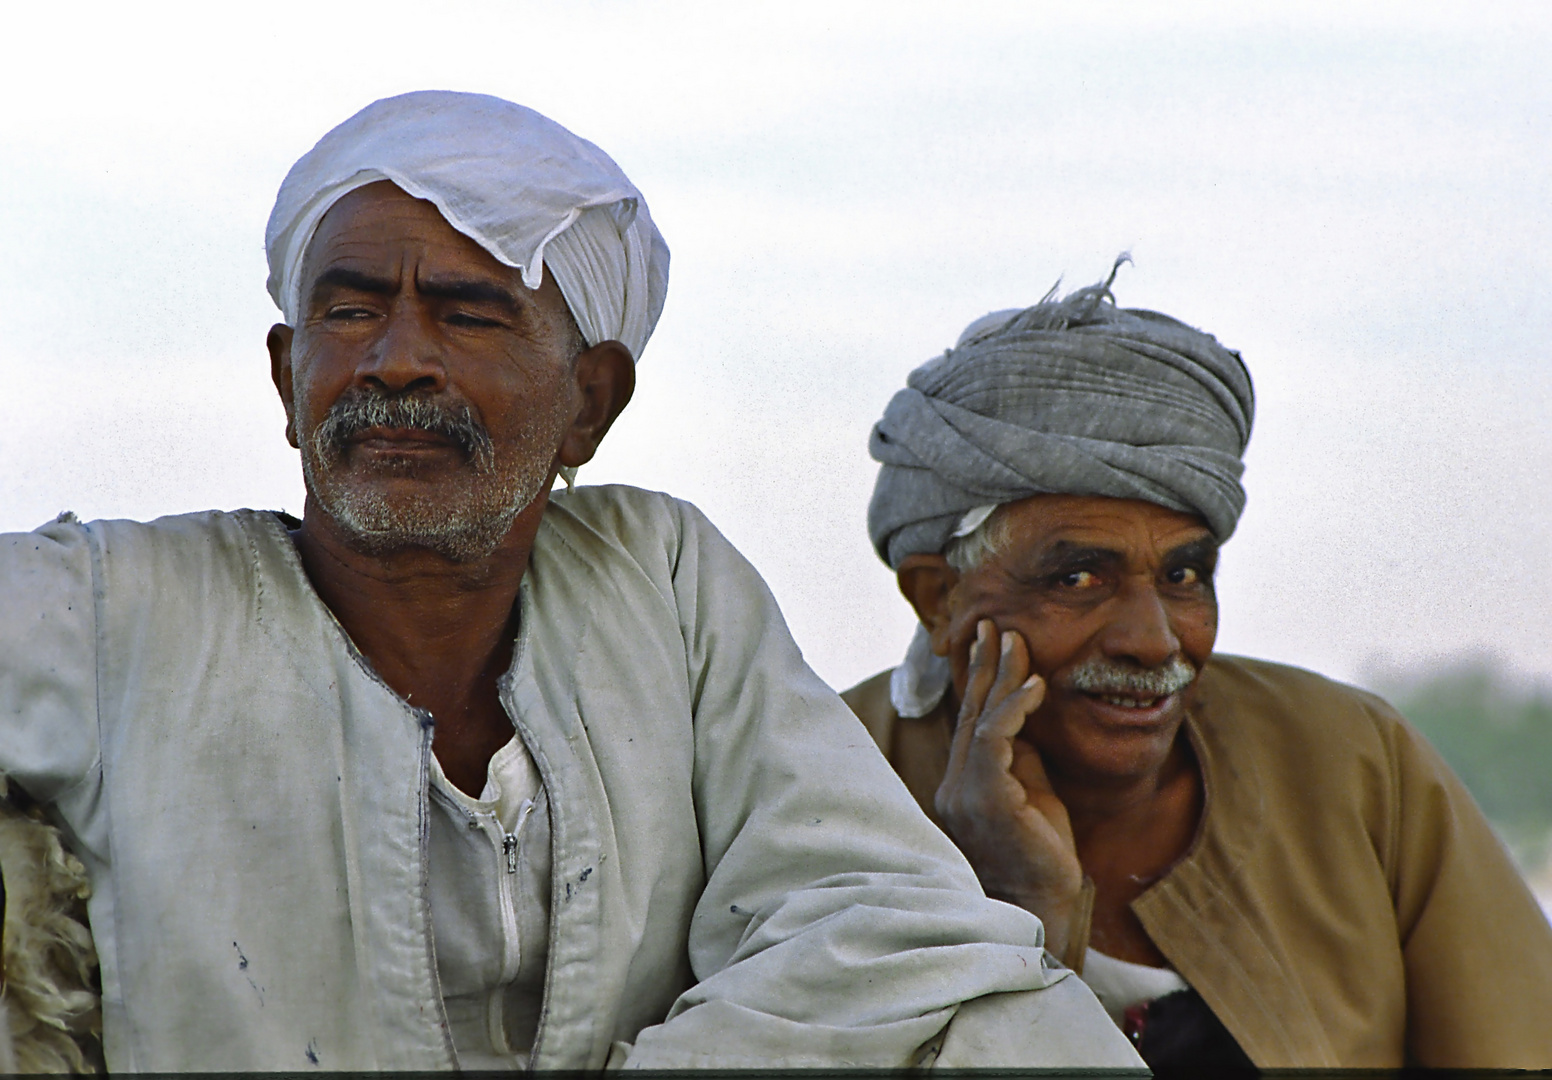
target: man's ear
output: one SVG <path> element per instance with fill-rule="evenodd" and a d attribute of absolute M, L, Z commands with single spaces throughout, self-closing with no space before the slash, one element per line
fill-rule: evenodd
<path fill-rule="evenodd" d="M 581 399 L 581 406 L 577 416 L 563 438 L 557 457 L 559 464 L 575 468 L 591 460 L 609 428 L 631 399 L 635 384 L 635 362 L 629 350 L 621 342 L 609 340 L 587 349 L 577 357 L 574 366 L 575 383 Z"/>
<path fill-rule="evenodd" d="M 941 554 L 913 554 L 905 558 L 897 569 L 897 584 L 902 595 L 910 602 L 920 621 L 930 634 L 934 652 L 941 656 L 948 656 L 951 618 L 949 607 L 949 596 L 959 580 L 959 575 Z"/>
<path fill-rule="evenodd" d="M 266 341 L 271 360 L 271 375 L 286 413 L 286 439 L 293 448 L 299 448 L 296 432 L 294 394 L 292 378 L 291 347 L 294 329 L 284 324 L 275 324 L 269 331 Z"/>

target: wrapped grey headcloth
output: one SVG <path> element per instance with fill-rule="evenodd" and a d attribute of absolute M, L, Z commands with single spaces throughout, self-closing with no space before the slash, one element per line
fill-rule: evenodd
<path fill-rule="evenodd" d="M 869 452 L 881 465 L 868 513 L 869 534 L 878 553 L 893 569 L 912 553 L 940 553 L 953 537 L 970 531 L 993 507 L 1045 492 L 1136 499 L 1199 515 L 1220 541 L 1232 534 L 1245 502 L 1241 458 L 1251 432 L 1254 400 L 1250 377 L 1240 357 L 1210 336 L 1156 312 L 1118 308 L 1109 290 L 1111 280 L 1029 308 L 994 313 L 972 323 L 952 350 L 914 370 L 871 432 Z M 901 715 L 922 715 L 940 699 L 948 676 L 919 633 L 895 683 L 926 679 L 916 692 L 893 694 Z"/>

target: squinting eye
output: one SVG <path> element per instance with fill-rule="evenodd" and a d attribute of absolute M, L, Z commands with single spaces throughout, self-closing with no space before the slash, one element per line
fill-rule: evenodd
<path fill-rule="evenodd" d="M 447 321 L 452 325 L 464 327 L 488 327 L 500 325 L 494 320 L 464 312 L 457 312 L 448 316 Z"/>
<path fill-rule="evenodd" d="M 1096 577 L 1091 571 L 1080 570 L 1061 575 L 1059 579 L 1062 585 L 1073 588 L 1084 588 L 1092 586 L 1096 582 Z"/>
<path fill-rule="evenodd" d="M 1193 568 L 1180 568 L 1170 571 L 1167 576 L 1170 583 L 1178 585 L 1188 585 L 1200 583 L 1201 578 L 1199 572 Z"/>

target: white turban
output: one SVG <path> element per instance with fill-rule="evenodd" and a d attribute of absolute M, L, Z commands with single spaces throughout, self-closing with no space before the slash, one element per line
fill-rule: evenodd
<path fill-rule="evenodd" d="M 589 347 L 607 339 L 621 341 L 638 360 L 658 320 L 666 294 L 669 252 L 640 192 L 601 149 L 530 109 L 487 95 L 423 90 L 377 101 L 329 132 L 292 167 L 281 187 L 266 230 L 269 293 L 293 326 L 301 306 L 300 266 L 320 220 L 341 197 L 358 188 L 386 179 L 414 197 L 431 201 L 454 228 L 476 241 L 501 263 L 519 269 L 525 286 L 536 290 L 548 265 Z"/>

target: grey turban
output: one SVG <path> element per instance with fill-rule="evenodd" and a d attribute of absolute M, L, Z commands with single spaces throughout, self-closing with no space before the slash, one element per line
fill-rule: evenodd
<path fill-rule="evenodd" d="M 1250 377 L 1238 354 L 1219 345 L 1214 338 L 1156 312 L 1116 308 L 1106 282 L 1020 311 L 994 313 L 972 324 L 953 349 L 914 370 L 871 433 L 870 453 L 881 465 L 867 517 L 874 548 L 892 568 L 912 553 L 940 553 L 968 511 L 1046 492 L 1137 499 L 1200 515 L 1220 541 L 1232 533 L 1245 502 L 1241 457 L 1251 432 L 1254 400 Z"/>

